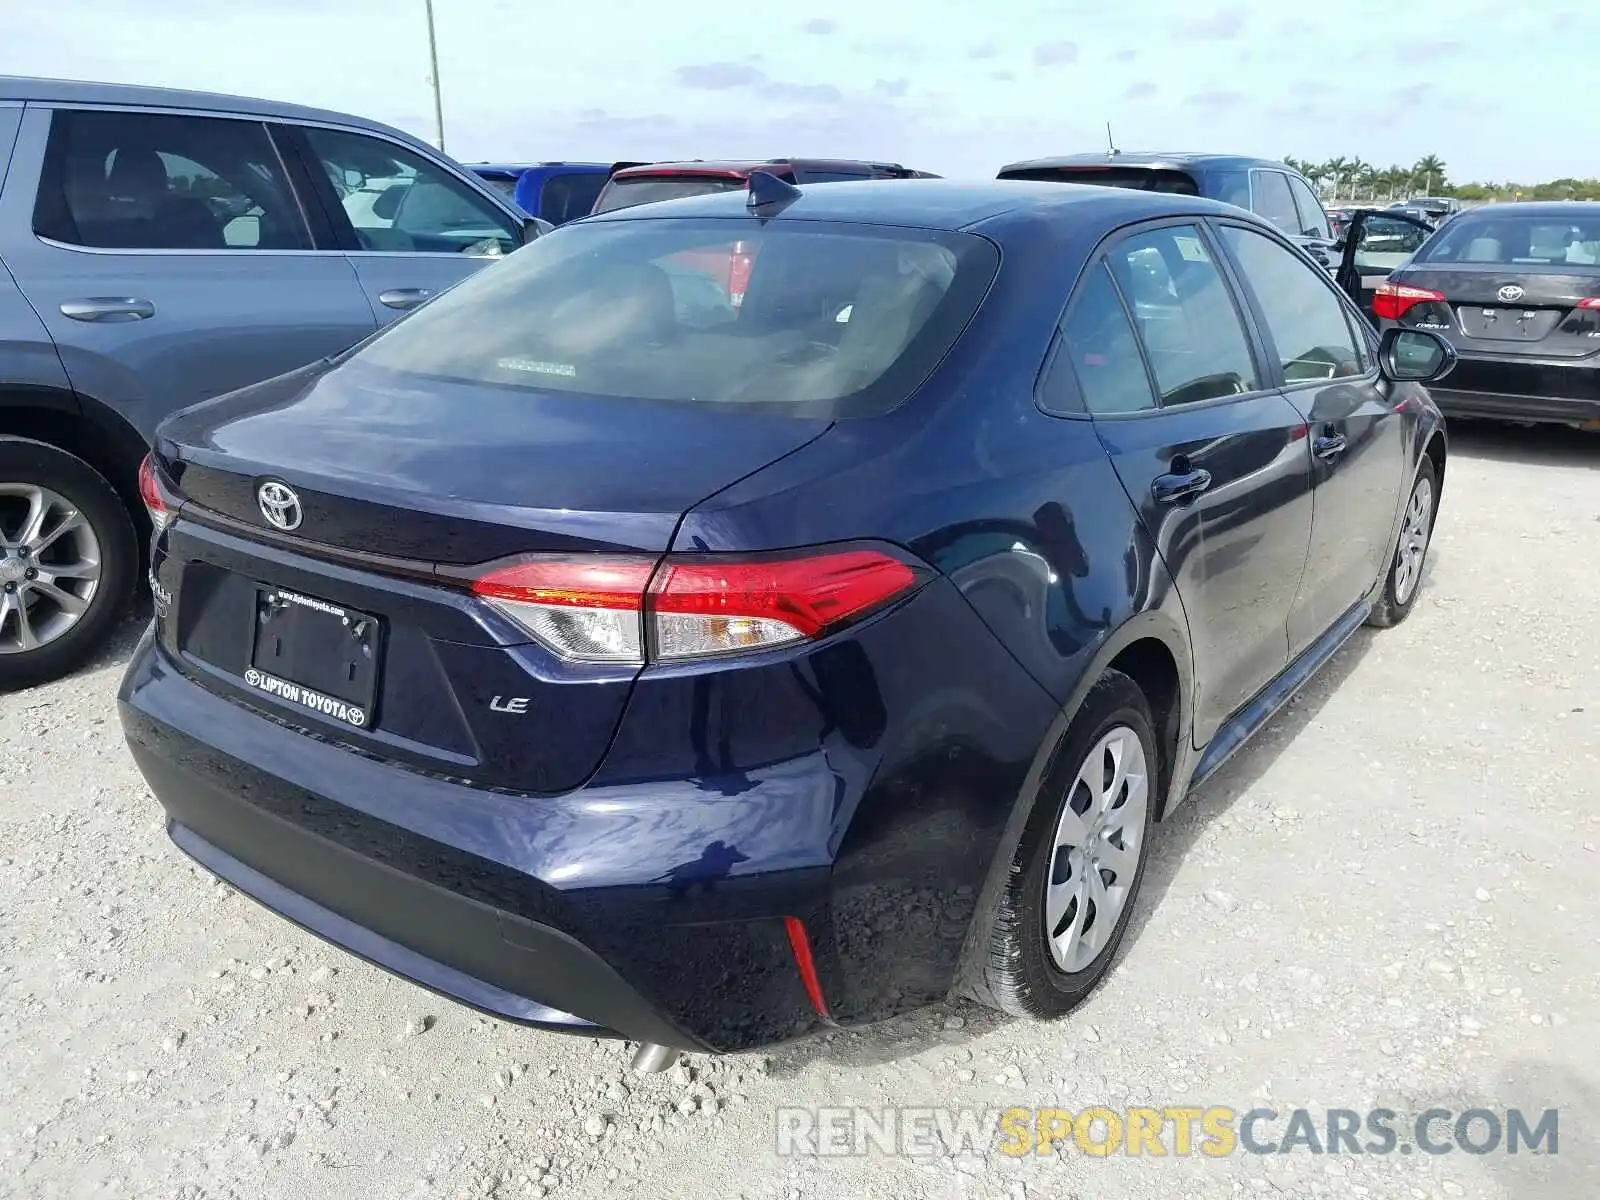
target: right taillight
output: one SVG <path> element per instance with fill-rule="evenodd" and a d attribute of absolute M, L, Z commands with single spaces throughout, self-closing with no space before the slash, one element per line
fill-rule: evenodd
<path fill-rule="evenodd" d="M 756 557 L 686 556 L 668 559 L 657 569 L 652 560 L 630 557 L 532 556 L 488 569 L 471 581 L 471 589 L 559 656 L 574 661 L 642 665 L 647 661 L 681 662 L 777 648 L 823 637 L 901 597 L 921 583 L 922 572 L 898 558 L 877 550 L 855 548 L 794 555 Z"/>
<path fill-rule="evenodd" d="M 141 499 L 156 532 L 162 531 L 174 516 L 175 508 L 160 484 L 152 455 L 147 454 L 141 462 L 138 472 L 138 488 Z"/>
<path fill-rule="evenodd" d="M 1409 310 L 1419 304 L 1430 302 L 1444 302 L 1446 297 L 1439 291 L 1407 285 L 1385 282 L 1379 285 L 1374 294 L 1372 304 L 1374 314 L 1378 319 L 1398 320 Z"/>

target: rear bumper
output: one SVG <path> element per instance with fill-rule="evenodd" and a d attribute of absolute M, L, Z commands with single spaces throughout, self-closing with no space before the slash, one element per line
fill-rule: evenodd
<path fill-rule="evenodd" d="M 1523 362 L 1462 357 L 1454 370 L 1438 385 L 1428 388 L 1441 410 L 1450 415 L 1521 421 L 1583 424 L 1600 420 L 1600 366 L 1552 362 Z"/>
<path fill-rule="evenodd" d="M 506 797 L 416 775 L 315 739 L 224 700 L 182 675 L 147 637 L 132 661 L 120 697 L 120 717 L 134 759 L 167 814 L 169 835 L 179 848 L 228 884 L 312 933 L 422 986 L 504 1020 L 557 1031 L 649 1041 L 687 1050 L 735 1050 L 794 1038 L 824 1023 L 809 1003 L 789 943 L 783 914 L 808 912 L 825 899 L 826 872 L 798 869 L 747 880 L 718 879 L 714 864 L 698 876 L 672 861 L 678 833 L 707 842 L 706 829 L 672 830 L 665 815 L 651 829 L 613 820 L 608 807 L 628 808 L 623 796 Z M 641 882 L 582 887 L 584 874 L 603 875 L 615 864 Z M 516 865 L 534 843 L 549 850 L 534 875 Z M 426 832 L 398 823 L 425 809 L 437 816 Z M 804 809 L 804 783 L 796 779 L 792 802 Z M 389 808 L 394 822 L 373 814 Z"/>

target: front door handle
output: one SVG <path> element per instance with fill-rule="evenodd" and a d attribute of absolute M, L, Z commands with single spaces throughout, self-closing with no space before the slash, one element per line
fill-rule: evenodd
<path fill-rule="evenodd" d="M 1212 474 L 1204 469 L 1195 469 L 1184 472 L 1163 474 L 1152 481 L 1152 493 L 1157 503 L 1170 504 L 1182 504 L 1192 499 L 1209 488 L 1212 482 Z"/>
<path fill-rule="evenodd" d="M 378 297 L 381 304 L 394 309 L 405 310 L 416 307 L 435 294 L 435 290 L 430 288 L 399 288 L 382 291 Z"/>
<path fill-rule="evenodd" d="M 1347 448 L 1347 438 L 1341 433 L 1334 432 L 1325 434 L 1314 439 L 1312 446 L 1313 452 L 1317 457 L 1329 462 L 1336 460 Z"/>
<path fill-rule="evenodd" d="M 58 309 L 66 317 L 79 321 L 105 323 L 134 321 L 146 319 L 155 316 L 155 305 L 147 300 L 130 297 L 90 297 L 62 302 Z"/>

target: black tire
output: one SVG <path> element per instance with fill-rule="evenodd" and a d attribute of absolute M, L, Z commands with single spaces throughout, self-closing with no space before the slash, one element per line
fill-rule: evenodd
<path fill-rule="evenodd" d="M 130 515 L 117 493 L 104 477 L 82 460 L 49 444 L 25 438 L 0 437 L 0 483 L 22 483 L 50 489 L 75 507 L 90 525 L 98 542 L 101 570 L 98 586 L 78 622 L 37 649 L 0 652 L 0 692 L 31 686 L 62 677 L 78 668 L 103 646 L 134 594 L 140 560 L 138 541 Z"/>
<path fill-rule="evenodd" d="M 1387 628 L 1398 624 L 1408 616 L 1422 590 L 1422 582 L 1427 563 L 1427 552 L 1431 548 L 1433 528 L 1437 518 L 1439 490 L 1436 472 L 1431 458 L 1424 454 L 1406 497 L 1406 512 L 1402 514 L 1401 527 L 1386 568 L 1381 589 L 1365 624 L 1379 628 Z M 1402 596 L 1400 588 L 1402 552 L 1410 540 L 1408 536 L 1409 513 L 1419 490 L 1425 484 L 1429 498 L 1425 533 L 1421 553 L 1412 567 L 1415 576 Z"/>
<path fill-rule="evenodd" d="M 984 959 L 968 988 L 974 1000 L 1008 1014 L 1036 1019 L 1062 1016 L 1081 1002 L 1103 978 L 1118 950 L 1137 900 L 1148 855 L 1149 837 L 1160 788 L 1160 758 L 1147 699 L 1135 683 L 1121 672 L 1107 671 L 1095 684 L 1066 732 L 1033 805 L 996 906 Z M 1120 726 L 1132 730 L 1139 739 L 1147 767 L 1147 798 L 1133 879 L 1111 935 L 1087 965 L 1070 973 L 1058 966 L 1047 945 L 1044 924 L 1045 886 L 1056 864 L 1055 833 L 1075 781 L 1088 756 L 1107 734 Z"/>

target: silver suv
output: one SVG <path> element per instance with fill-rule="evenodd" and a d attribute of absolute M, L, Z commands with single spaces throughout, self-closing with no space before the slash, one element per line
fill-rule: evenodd
<path fill-rule="evenodd" d="M 475 176 L 413 137 L 369 120 L 291 105 L 200 93 L 0 76 L 0 689 L 45 681 L 74 669 L 104 641 L 141 576 L 147 519 L 139 499 L 139 467 L 153 429 L 167 413 L 341 352 L 419 303 L 550 227 L 519 213 Z"/>

